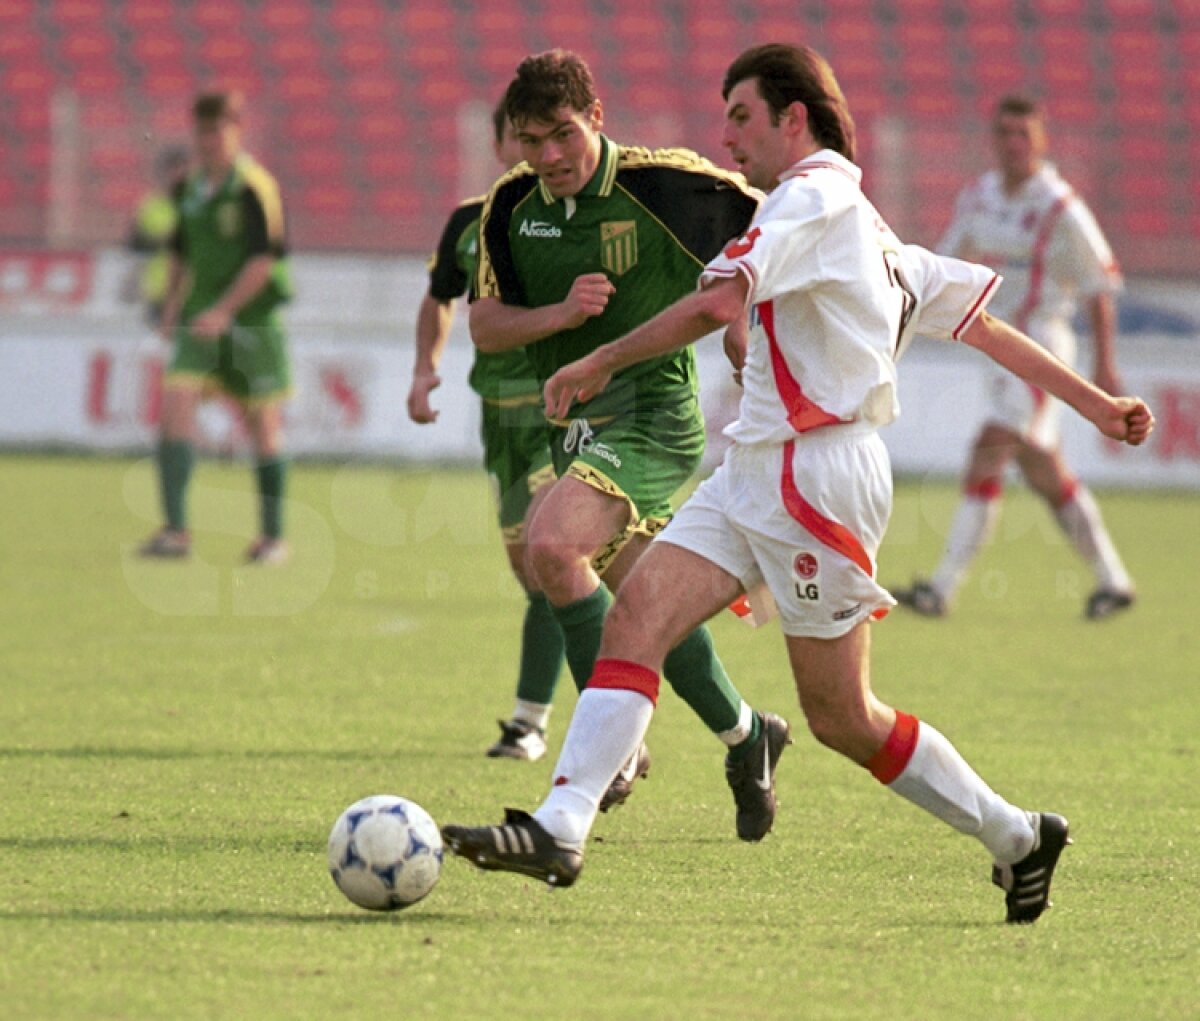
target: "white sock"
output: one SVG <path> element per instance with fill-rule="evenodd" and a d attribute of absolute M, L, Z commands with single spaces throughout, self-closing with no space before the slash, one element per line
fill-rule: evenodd
<path fill-rule="evenodd" d="M 544 704 L 517 699 L 512 717 L 513 720 L 527 723 L 537 728 L 542 732 L 546 733 L 552 706 Z"/>
<path fill-rule="evenodd" d="M 889 785 L 891 790 L 931 813 L 960 832 L 977 837 L 1000 864 L 1010 864 L 1023 858 L 1033 849 L 1035 834 L 1029 815 L 997 795 L 974 771 L 943 734 L 921 720 L 916 745 L 910 760 L 897 778 Z"/>
<path fill-rule="evenodd" d="M 733 748 L 743 743 L 752 734 L 754 711 L 743 699 L 741 703 L 738 722 L 735 726 L 718 734 L 719 739 L 729 748 Z"/>
<path fill-rule="evenodd" d="M 1133 584 L 1104 524 L 1100 511 L 1090 491 L 1080 484 L 1072 497 L 1056 511 L 1056 518 L 1071 543 L 1094 573 L 1100 588 L 1120 592 L 1132 592 Z"/>
<path fill-rule="evenodd" d="M 588 688 L 580 696 L 573 714 L 555 770 L 552 790 L 540 807 L 533 813 L 535 819 L 564 846 L 582 847 L 596 816 L 601 798 L 620 769 L 639 749 L 652 718 L 654 705 L 647 697 L 637 692 L 622 689 Z"/>
<path fill-rule="evenodd" d="M 1001 500 L 997 497 L 982 498 L 972 495 L 965 495 L 960 502 L 947 537 L 946 546 L 942 559 L 930 580 L 931 586 L 948 602 L 952 599 L 963 579 L 968 568 L 990 536 L 999 515 Z"/>

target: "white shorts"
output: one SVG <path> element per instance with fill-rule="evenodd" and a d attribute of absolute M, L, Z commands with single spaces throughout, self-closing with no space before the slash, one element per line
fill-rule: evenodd
<path fill-rule="evenodd" d="M 1060 440 L 1061 402 L 1047 393 L 1006 372 L 991 374 L 987 382 L 989 404 L 986 416 L 986 422 L 1000 425 L 1017 434 L 1033 445 L 1046 450 L 1056 449 Z"/>
<path fill-rule="evenodd" d="M 765 582 L 778 608 L 784 633 L 796 637 L 838 638 L 866 620 L 883 616 L 896 602 L 875 580 L 875 560 L 891 512 L 892 482 L 888 452 L 874 429 L 841 425 L 813 432 L 785 445 L 733 446 L 716 472 L 699 486 L 656 540 L 671 543 L 698 554 L 739 579 L 748 593 Z"/>
<path fill-rule="evenodd" d="M 1062 405 L 1060 401 L 997 365 L 990 365 L 986 382 L 988 405 L 985 421 L 1001 425 L 1042 449 L 1050 450 L 1059 446 Z M 1040 320 L 1029 325 L 1029 334 L 1052 354 L 1069 365 L 1075 359 L 1076 339 L 1070 327 L 1056 321 Z"/>

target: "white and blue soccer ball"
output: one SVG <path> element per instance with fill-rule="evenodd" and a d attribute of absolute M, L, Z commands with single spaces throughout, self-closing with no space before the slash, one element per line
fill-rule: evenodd
<path fill-rule="evenodd" d="M 423 808 L 411 800 L 396 795 L 374 795 L 359 800 L 344 810 L 334 825 L 328 840 L 328 864 L 333 881 L 349 900 L 364 908 L 383 911 L 405 908 L 421 900 L 432 890 L 439 879 L 443 857 L 443 845 L 437 824 Z"/>

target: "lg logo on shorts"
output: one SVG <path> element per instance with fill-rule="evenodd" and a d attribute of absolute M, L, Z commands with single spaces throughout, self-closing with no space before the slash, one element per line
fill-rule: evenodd
<path fill-rule="evenodd" d="M 806 552 L 801 552 L 796 555 L 793 561 L 793 572 L 796 579 L 795 590 L 797 597 L 802 600 L 817 600 L 820 596 L 819 587 L 814 581 L 819 569 L 818 559 L 813 554 Z"/>

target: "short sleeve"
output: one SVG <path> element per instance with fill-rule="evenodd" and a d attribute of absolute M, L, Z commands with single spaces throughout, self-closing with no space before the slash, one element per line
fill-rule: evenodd
<path fill-rule="evenodd" d="M 1069 203 L 1056 226 L 1048 258 L 1051 273 L 1061 282 L 1085 297 L 1103 293 L 1113 293 L 1120 290 L 1122 285 L 1121 275 L 1110 247 L 1092 213 L 1083 202 L 1078 199 Z"/>
<path fill-rule="evenodd" d="M 705 267 L 701 279 L 703 283 L 744 273 L 751 282 L 749 301 L 757 303 L 773 299 L 786 293 L 804 290 L 819 278 L 818 245 L 826 230 L 827 216 L 816 194 L 793 194 L 785 207 L 768 202 L 746 233 L 727 244 L 722 252 Z"/>
<path fill-rule="evenodd" d="M 458 206 L 448 219 L 442 233 L 436 250 L 429 264 L 429 293 L 437 302 L 448 303 L 463 295 L 468 289 L 470 282 L 465 271 L 459 264 L 457 248 L 464 232 L 476 225 L 481 203 L 475 201 Z"/>
<path fill-rule="evenodd" d="M 947 256 L 937 255 L 919 246 L 903 245 L 901 255 L 902 271 L 916 301 L 914 315 L 906 327 L 905 335 L 923 334 L 937 339 L 958 340 L 970 325 L 986 307 L 1003 279 L 992 270 L 983 266 Z"/>

